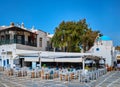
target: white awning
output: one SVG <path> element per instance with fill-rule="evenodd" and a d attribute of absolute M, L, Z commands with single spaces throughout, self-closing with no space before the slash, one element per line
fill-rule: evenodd
<path fill-rule="evenodd" d="M 26 62 L 27 61 L 38 61 L 39 63 L 39 57 L 41 60 L 41 62 L 82 62 L 82 58 L 88 58 L 93 60 L 96 59 L 100 59 L 100 57 L 96 56 L 94 56 L 90 53 L 77 53 L 63 52 L 55 52 L 41 51 L 32 51 L 34 52 L 30 51 L 25 51 L 25 49 L 23 53 L 23 51 L 16 52 L 19 57 L 20 58 L 24 58 Z"/>
<path fill-rule="evenodd" d="M 34 57 L 28 58 L 30 57 L 24 57 L 24 61 L 29 62 L 34 62 L 32 61 L 37 62 L 40 60 L 38 58 Z"/>
<path fill-rule="evenodd" d="M 41 62 L 82 62 L 82 58 L 40 58 L 41 60 Z M 39 62 L 39 58 L 37 57 L 21 57 L 19 58 L 24 58 L 24 61 L 27 62 L 34 62 L 32 61 L 36 62 Z"/>
<path fill-rule="evenodd" d="M 82 58 L 57 58 L 56 57 L 55 62 L 82 62 Z"/>

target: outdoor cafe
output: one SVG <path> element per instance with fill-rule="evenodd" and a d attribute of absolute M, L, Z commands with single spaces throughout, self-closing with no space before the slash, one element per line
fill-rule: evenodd
<path fill-rule="evenodd" d="M 18 56 L 16 60 L 19 60 L 20 63 L 17 62 L 18 65 L 12 69 L 11 68 L 7 68 L 5 71 L 5 74 L 9 76 L 21 77 L 36 78 L 45 79 L 43 80 L 51 79 L 55 79 L 55 78 L 60 80 L 61 81 L 68 81 L 77 80 L 81 82 L 87 82 L 93 80 L 94 80 L 105 74 L 106 74 L 106 68 L 104 67 L 105 63 L 105 59 L 97 56 L 93 56 L 92 54 L 88 53 L 73 53 L 55 52 L 40 52 L 36 53 L 22 53 L 17 54 Z M 101 66 L 102 64 L 102 68 Z M 22 65 L 19 65 L 20 64 Z"/>

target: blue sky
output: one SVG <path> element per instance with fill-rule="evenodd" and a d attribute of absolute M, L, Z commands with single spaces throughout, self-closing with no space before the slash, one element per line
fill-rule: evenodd
<path fill-rule="evenodd" d="M 103 34 L 108 36 L 114 41 L 114 45 L 120 45 L 120 26 L 120 0 L 0 0 L 0 26 L 5 25 L 9 25 L 11 21 L 12 22 L 19 23 L 21 24 L 23 22 L 25 26 L 25 27 L 30 28 L 33 26 L 35 26 L 35 28 L 40 29 L 47 32 L 52 33 L 50 34 L 54 33 L 55 26 L 56 27 L 57 27 L 61 21 L 78 21 L 81 19 L 86 18 L 87 22 L 92 29 L 95 30 L 100 30 Z"/>

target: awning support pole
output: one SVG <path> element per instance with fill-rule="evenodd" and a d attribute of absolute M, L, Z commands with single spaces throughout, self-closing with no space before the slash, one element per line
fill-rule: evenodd
<path fill-rule="evenodd" d="M 38 55 L 40 67 L 41 69 L 41 57 L 40 56 L 41 52 L 39 52 Z"/>
<path fill-rule="evenodd" d="M 85 61 L 83 56 L 82 58 L 82 62 L 83 66 L 82 64 L 83 68 L 83 72 L 85 69 Z"/>

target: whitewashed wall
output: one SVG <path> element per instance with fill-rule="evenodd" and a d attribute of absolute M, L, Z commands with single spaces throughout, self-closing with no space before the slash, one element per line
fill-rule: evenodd
<path fill-rule="evenodd" d="M 3 61 L 5 60 L 6 62 L 8 58 L 9 59 L 9 63 L 12 68 L 13 66 L 13 57 L 15 54 L 16 48 L 16 44 L 8 44 L 4 45 L 1 45 L 0 48 L 0 52 L 1 58 L 2 60 L 0 65 L 3 66 Z M 7 54 L 7 52 L 11 52 L 13 54 Z M 6 67 L 8 66 L 6 65 L 5 65 Z M 4 54 L 3 55 L 3 53 L 4 53 Z"/>
<path fill-rule="evenodd" d="M 110 65 L 108 66 L 113 66 L 114 57 L 113 59 L 114 55 L 113 52 L 114 54 L 113 50 L 114 52 L 113 47 L 113 42 L 111 41 L 101 41 L 103 42 L 99 42 L 103 44 L 97 44 L 99 43 L 94 44 L 94 45 L 90 50 L 91 53 L 92 51 L 94 55 L 104 57 L 102 58 L 106 58 L 106 64 Z M 98 49 L 100 50 L 97 50 Z"/>

